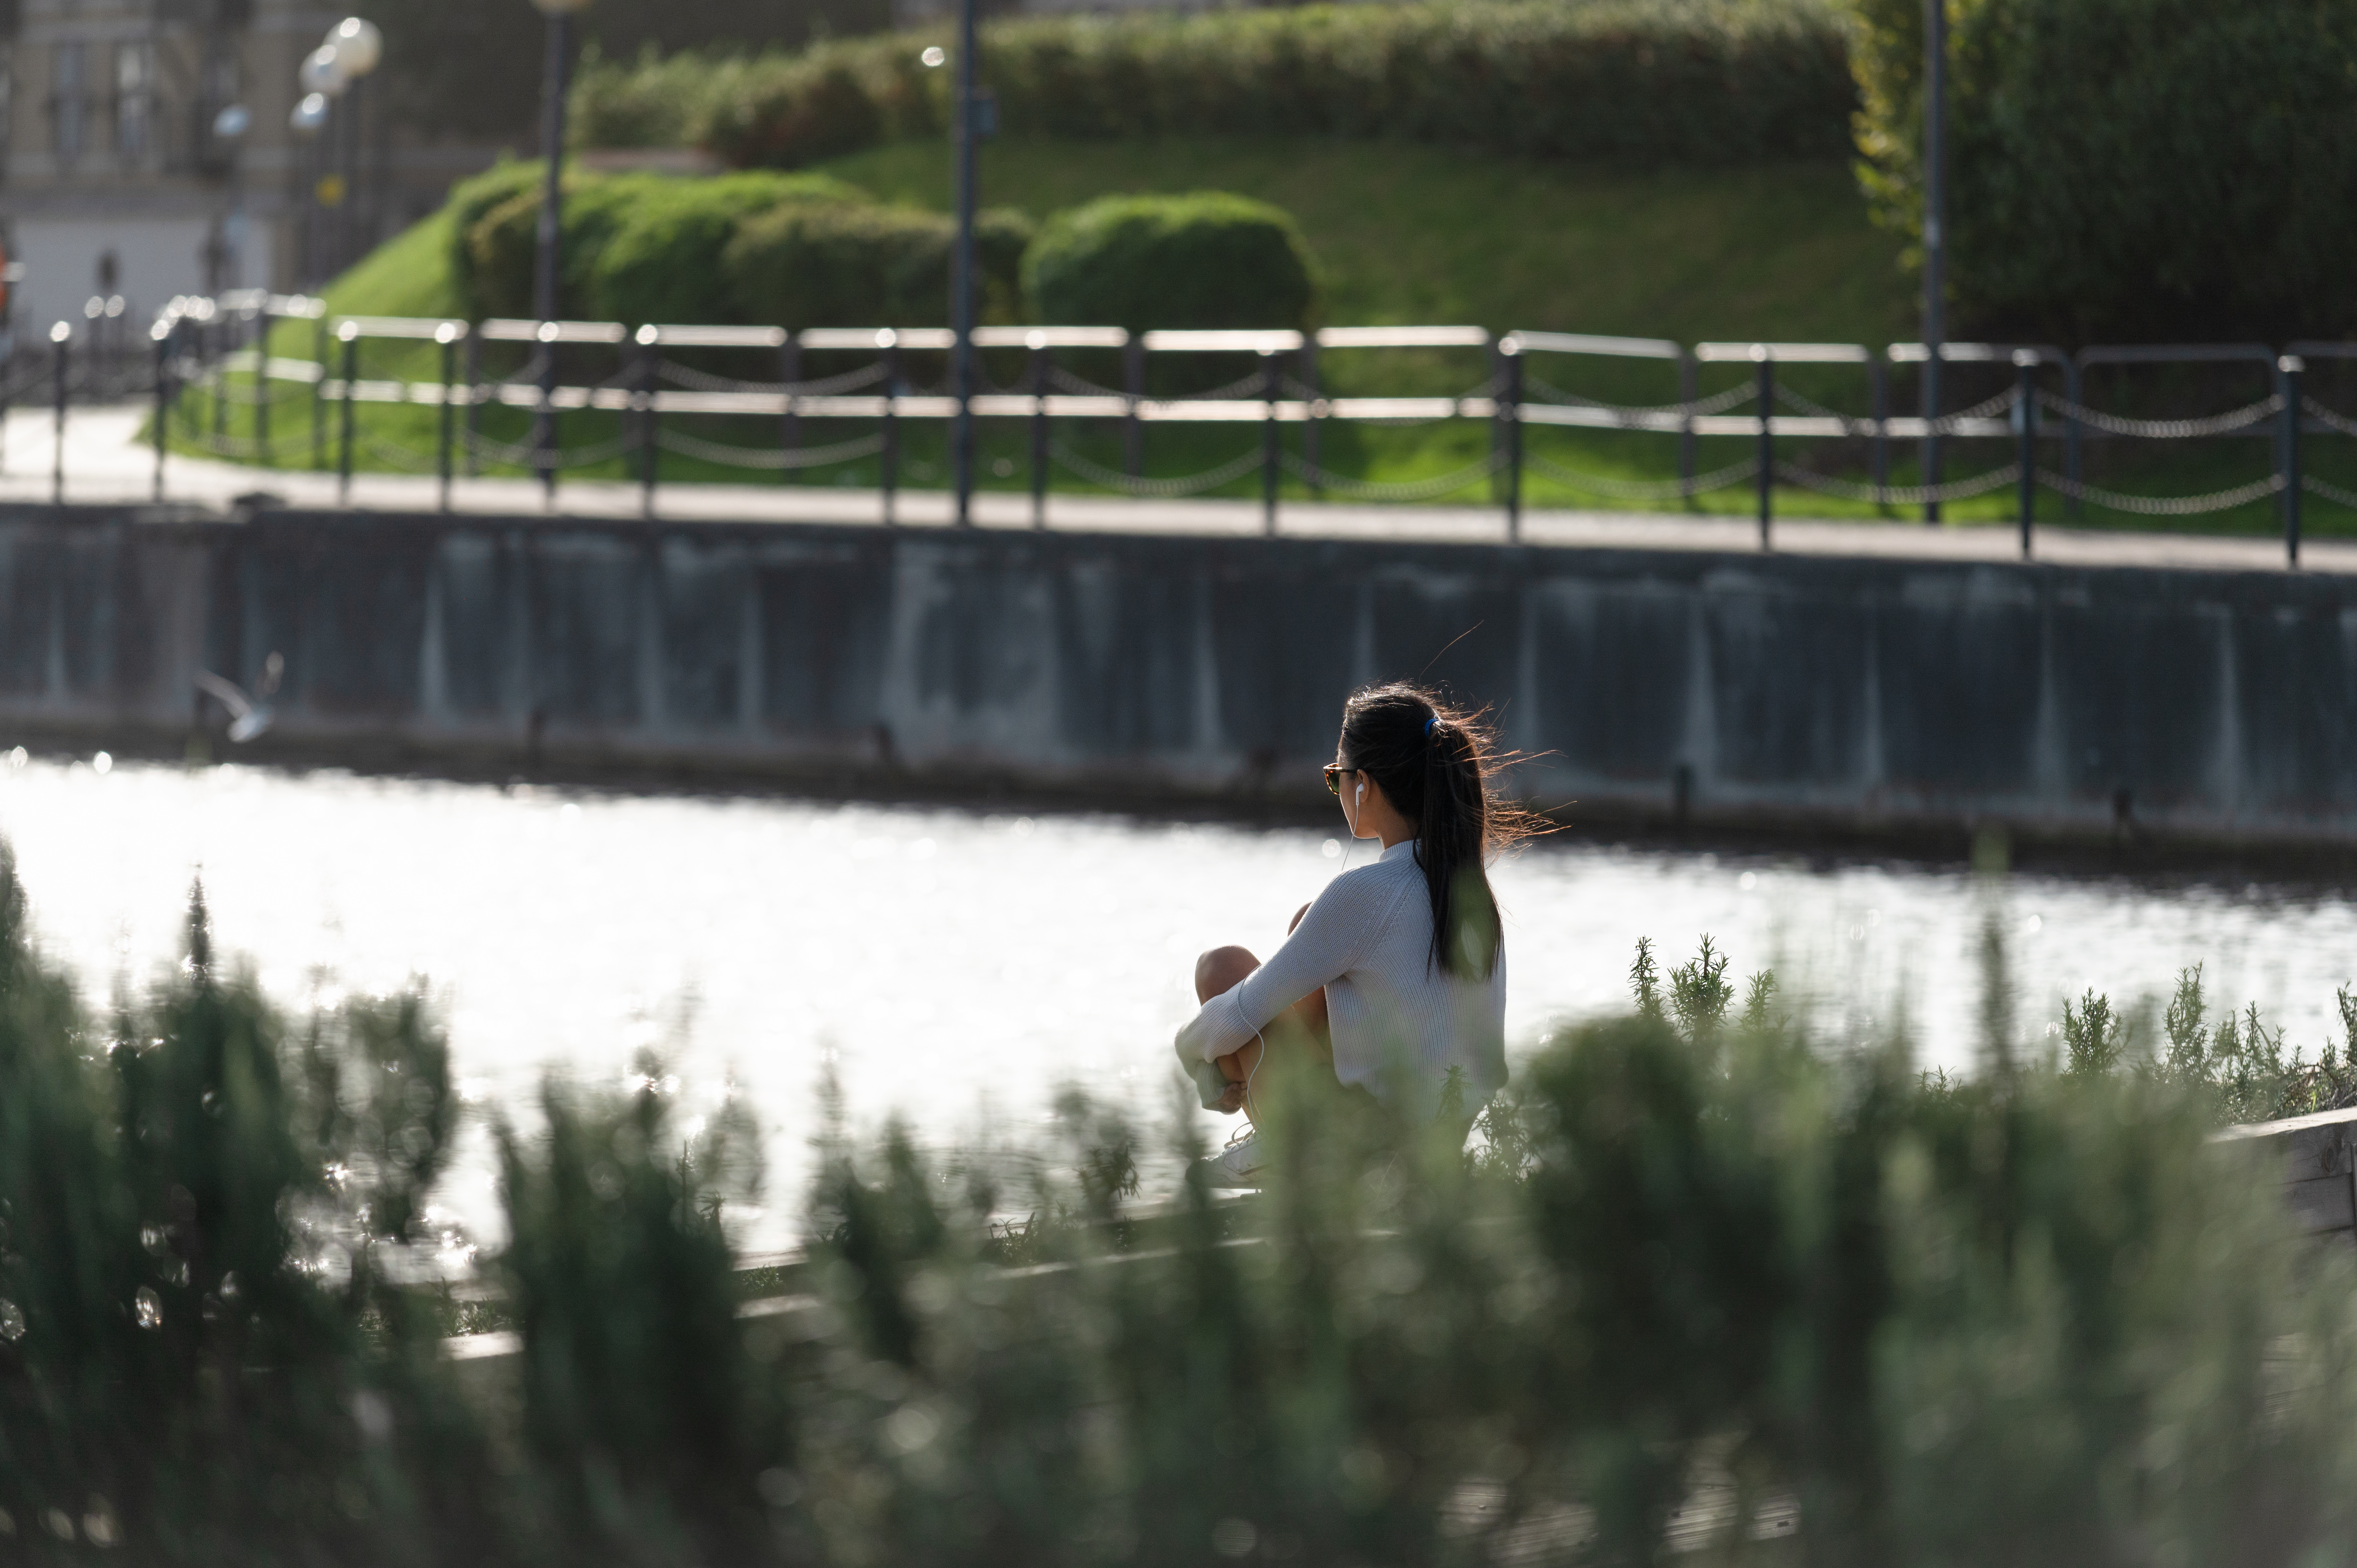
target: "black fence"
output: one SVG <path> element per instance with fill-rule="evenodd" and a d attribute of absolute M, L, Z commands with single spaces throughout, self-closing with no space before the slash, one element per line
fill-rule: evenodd
<path fill-rule="evenodd" d="M 2311 364 L 2357 366 L 2357 343 L 2095 347 L 2072 354 L 2040 345 L 1943 344 L 1943 381 L 1980 395 L 1961 408 L 1922 409 L 1924 345 L 1677 342 L 1551 332 L 1411 326 L 1291 331 L 1147 331 L 1083 327 L 990 327 L 974 333 L 985 384 L 963 406 L 977 422 L 1023 428 L 1034 521 L 1044 525 L 1051 472 L 1139 499 L 1195 496 L 1255 479 L 1270 531 L 1287 477 L 1321 497 L 1407 504 L 1481 490 L 1518 531 L 1529 477 L 1610 501 L 1673 504 L 1740 486 L 1754 492 L 1761 548 L 1772 548 L 1778 484 L 1937 520 L 1945 503 L 2009 489 L 2026 556 L 2047 495 L 2070 517 L 2086 504 L 2158 519 L 2189 518 L 2274 500 L 2289 564 L 2298 564 L 2304 496 L 2357 509 L 2357 492 L 2307 472 L 2303 450 L 2314 438 L 2357 435 L 2357 421 L 2305 389 Z M 963 405 L 948 390 L 952 334 L 939 328 L 805 328 L 330 317 L 316 299 L 252 294 L 174 302 L 138 351 L 70 334 L 11 365 L 2 384 L 12 402 L 43 390 L 59 403 L 137 392 L 154 397 L 159 495 L 167 444 L 176 440 L 233 460 L 334 469 L 348 486 L 358 463 L 436 477 L 446 507 L 454 483 L 491 465 L 531 472 L 553 491 L 566 472 L 623 460 L 655 509 L 662 453 L 723 469 L 779 477 L 873 459 L 884 521 L 893 521 L 907 429 L 955 419 Z M 1326 466 L 1324 434 L 1336 425 L 1392 427 L 1470 421 L 1485 431 L 1485 454 L 1446 473 L 1380 482 Z M 2233 440 L 2242 482 L 2190 495 L 2151 495 L 2103 487 L 2087 478 L 2089 450 L 2216 440 Z M 1638 480 L 1583 469 L 1542 448 L 1545 430 L 1658 436 L 1675 446 L 1676 478 Z M 1328 389 L 1337 361 L 1404 351 L 1462 374 L 1448 390 L 1368 397 Z M 1231 427 L 1245 438 L 1226 461 L 1183 476 L 1147 477 L 1142 455 L 1149 428 Z M 2094 406 L 2088 388 L 2135 376 L 2130 400 L 2229 401 L 2229 406 L 2185 415 Z M 1579 373 L 1624 390 L 1650 361 L 1673 397 L 1647 403 L 1563 385 Z M 361 410 L 393 404 L 432 411 L 428 435 L 410 420 L 407 441 L 370 427 Z M 1121 465 L 1097 462 L 1062 436 L 1073 427 L 1120 430 Z M 483 427 L 492 408 L 531 419 L 524 441 L 495 439 Z M 568 414 L 610 414 L 610 434 L 568 442 Z M 1914 465 L 1917 483 L 1892 483 L 1894 460 Z M 1742 455 L 1704 468 L 1704 446 Z M 291 323 L 309 353 L 283 354 Z M 749 438 L 711 440 L 715 424 Z"/>

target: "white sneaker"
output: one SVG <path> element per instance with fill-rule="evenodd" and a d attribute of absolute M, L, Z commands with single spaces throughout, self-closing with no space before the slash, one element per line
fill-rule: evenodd
<path fill-rule="evenodd" d="M 1255 1189 L 1260 1187 L 1265 1161 L 1255 1133 L 1247 1127 L 1232 1138 L 1222 1154 L 1197 1162 L 1204 1174 L 1207 1185 L 1214 1188 Z"/>

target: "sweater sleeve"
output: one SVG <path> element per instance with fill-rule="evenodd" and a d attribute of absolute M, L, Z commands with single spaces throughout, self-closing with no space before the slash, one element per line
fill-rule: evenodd
<path fill-rule="evenodd" d="M 1176 1048 L 1182 1063 L 1212 1060 L 1242 1048 L 1286 1007 L 1350 971 L 1388 912 L 1373 907 L 1381 889 L 1352 873 L 1333 880 L 1313 903 L 1286 942 L 1242 983 L 1210 1000 L 1177 1036 Z"/>

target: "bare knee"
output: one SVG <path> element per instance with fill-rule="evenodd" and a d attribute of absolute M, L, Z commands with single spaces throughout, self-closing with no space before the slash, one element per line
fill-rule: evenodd
<path fill-rule="evenodd" d="M 1224 946 L 1207 950 L 1199 957 L 1193 973 L 1199 1004 L 1223 993 L 1239 984 L 1260 966 L 1258 960 L 1250 950 L 1240 946 Z"/>

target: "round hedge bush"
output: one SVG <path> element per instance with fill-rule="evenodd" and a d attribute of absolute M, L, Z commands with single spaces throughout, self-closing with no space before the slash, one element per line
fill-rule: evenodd
<path fill-rule="evenodd" d="M 534 309 L 538 222 L 542 200 L 541 164 L 505 165 L 454 193 L 455 273 L 469 317 L 527 317 Z M 626 220 L 633 205 L 661 176 L 603 177 L 584 171 L 567 174 L 565 180 L 564 240 L 560 253 L 558 315 L 575 319 L 598 317 L 594 272 L 609 239 Z"/>
<path fill-rule="evenodd" d="M 592 293 L 597 317 L 634 326 L 646 323 L 692 324 L 730 320 L 720 258 L 746 221 L 789 205 L 858 203 L 868 199 L 865 192 L 842 181 L 816 174 L 783 175 L 761 171 L 696 179 L 671 179 L 651 186 L 631 202 L 592 266 Z"/>
<path fill-rule="evenodd" d="M 930 324 L 946 319 L 950 220 L 935 214 L 879 207 L 866 192 L 826 175 L 749 171 L 698 179 L 657 174 L 597 175 L 584 171 L 567 176 L 560 311 L 567 317 L 639 324 L 737 323 L 805 325 Z M 531 313 L 541 194 L 537 165 L 511 165 L 460 188 L 453 199 L 457 274 L 471 317 L 525 317 Z M 992 211 L 978 226 L 986 303 L 1012 317 L 1017 261 L 1031 231 L 1022 215 Z M 810 304 L 816 316 L 789 306 L 793 288 L 765 286 L 758 276 L 765 269 L 781 279 L 837 278 Z M 761 235 L 734 267 L 724 258 L 749 227 Z M 798 259 L 774 253 L 780 240 L 816 248 Z M 787 211 L 817 209 L 827 214 L 805 225 Z M 836 256 L 847 258 L 837 272 L 827 271 Z"/>
<path fill-rule="evenodd" d="M 1106 197 L 1052 217 L 1023 257 L 1022 288 L 1034 317 L 1055 324 L 1118 326 L 1135 331 L 1152 328 L 1302 328 L 1314 324 L 1319 302 L 1314 262 L 1291 216 L 1274 206 L 1222 192 Z"/>

